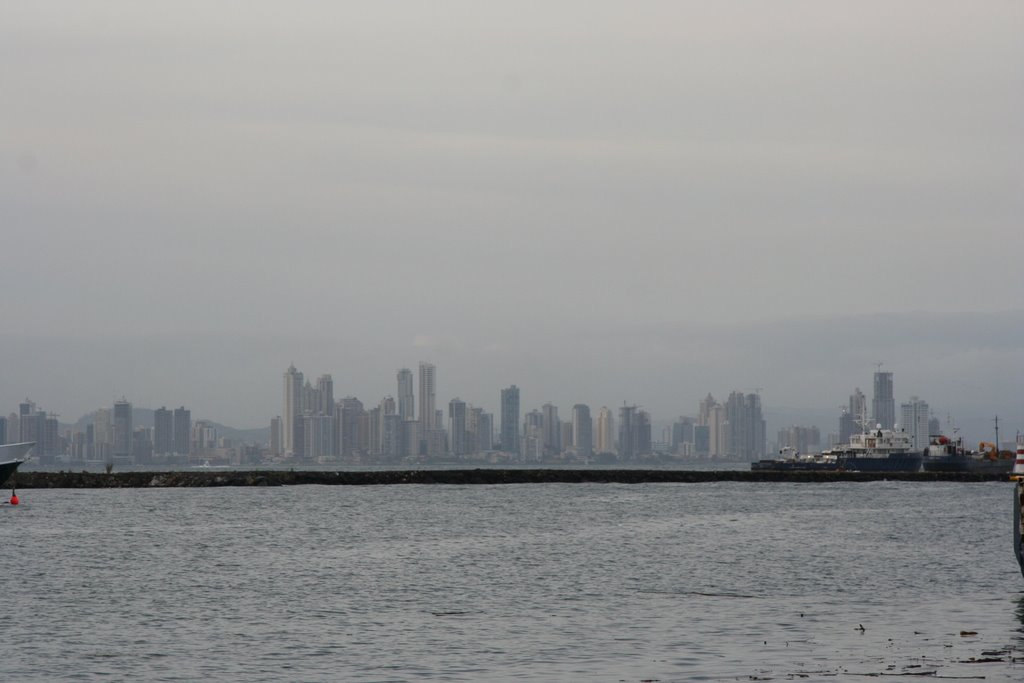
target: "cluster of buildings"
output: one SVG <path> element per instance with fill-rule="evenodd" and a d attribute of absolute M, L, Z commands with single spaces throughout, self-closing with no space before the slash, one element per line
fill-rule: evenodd
<path fill-rule="evenodd" d="M 397 399 L 390 394 L 368 409 L 358 397 L 350 396 L 335 401 L 332 377 L 328 374 L 321 375 L 313 385 L 293 364 L 284 372 L 283 413 L 271 420 L 269 451 L 271 456 L 318 463 L 371 460 L 392 461 L 418 457 L 463 457 L 494 450 L 493 415 L 456 397 L 449 402 L 446 428 L 445 411 L 436 406 L 436 367 L 428 362 L 419 365 L 418 401 L 414 388 L 414 378 L 411 369 L 403 368 L 397 372 Z"/>
<path fill-rule="evenodd" d="M 523 413 L 517 385 L 501 389 L 498 416 L 455 397 L 440 407 L 437 401 L 437 367 L 422 361 L 416 374 L 409 368 L 397 370 L 395 392 L 369 407 L 353 395 L 335 400 L 332 375 L 323 374 L 313 383 L 292 365 L 283 374 L 283 413 L 271 420 L 268 442 L 243 444 L 218 435 L 217 426 L 205 420 L 193 421 L 186 407 L 137 411 L 123 398 L 68 427 L 27 398 L 7 417 L 0 416 L 0 443 L 38 442 L 33 454 L 43 464 L 181 465 L 206 463 L 244 465 L 271 461 L 318 464 L 343 463 L 392 463 L 430 461 L 551 462 L 625 462 L 667 457 L 754 461 L 766 456 L 766 426 L 759 393 L 732 392 L 721 403 L 710 394 L 699 401 L 697 415 L 679 417 L 662 431 L 660 441 L 653 441 L 651 415 L 639 406 L 624 404 L 613 410 L 604 405 L 593 415 L 589 406 L 578 402 L 566 416 L 551 402 Z M 857 387 L 839 416 L 839 427 L 823 444 L 818 427 L 792 426 L 778 431 L 775 446 L 805 453 L 848 442 L 851 435 L 878 424 L 889 430 L 897 426 L 910 434 L 915 448 L 924 448 L 939 429 L 938 420 L 930 416 L 928 403 L 914 396 L 901 405 L 898 422 L 891 373 L 878 371 L 874 376 L 874 393 L 869 407 L 866 395 Z"/>
<path fill-rule="evenodd" d="M 594 416 L 587 404 L 575 404 L 567 416 L 560 417 L 558 407 L 549 402 L 523 414 L 520 403 L 520 390 L 515 384 L 500 391 L 500 413 L 496 416 L 457 397 L 448 401 L 447 411 L 437 406 L 437 367 L 422 361 L 416 378 L 411 368 L 397 370 L 395 395 L 387 395 L 371 408 L 352 395 L 335 401 L 332 376 L 325 374 L 310 382 L 293 364 L 283 374 L 283 413 L 271 420 L 269 452 L 278 459 L 312 463 L 349 462 L 393 462 L 407 460 L 572 461 L 596 459 L 629 461 L 663 455 L 749 459 L 765 455 L 765 427 L 759 395 L 735 392 L 721 405 L 710 395 L 701 403 L 698 418 L 682 418 L 673 426 L 670 443 L 653 443 L 651 415 L 638 406 L 624 404 L 614 412 L 605 405 Z"/>
<path fill-rule="evenodd" d="M 165 407 L 144 413 L 152 416 L 152 422 L 145 425 L 135 425 L 137 411 L 127 399 L 116 400 L 112 406 L 98 409 L 74 425 L 61 425 L 57 414 L 45 411 L 33 401 L 27 398 L 18 405 L 18 411 L 0 418 L 0 443 L 37 442 L 31 456 L 43 465 L 93 466 L 100 465 L 145 465 L 149 464 L 182 465 L 214 459 L 232 463 L 258 462 L 261 448 L 254 446 L 237 445 L 218 436 L 216 425 L 204 420 L 192 421 L 190 410 L 182 406 L 172 410 Z"/>

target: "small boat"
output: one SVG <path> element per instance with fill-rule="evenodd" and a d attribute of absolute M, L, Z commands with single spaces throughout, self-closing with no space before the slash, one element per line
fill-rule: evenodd
<path fill-rule="evenodd" d="M 17 469 L 27 458 L 23 457 L 36 445 L 36 442 L 23 442 L 21 443 L 0 445 L 0 485 L 3 485 L 14 473 Z"/>

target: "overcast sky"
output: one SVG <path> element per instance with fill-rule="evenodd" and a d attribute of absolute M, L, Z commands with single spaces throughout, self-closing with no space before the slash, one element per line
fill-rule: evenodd
<path fill-rule="evenodd" d="M 766 408 L 833 410 L 859 385 L 869 396 L 875 361 L 895 373 L 897 401 L 918 393 L 940 411 L 975 417 L 1001 413 L 1009 430 L 1024 429 L 1024 8 L 1020 2 L 344 2 L 37 2 L 0 2 L 0 282 L 2 294 L 0 413 L 27 396 L 70 420 L 123 394 L 139 406 L 188 405 L 199 416 L 243 427 L 264 425 L 281 410 L 282 372 L 292 361 L 309 376 L 332 373 L 338 395 L 354 394 L 370 405 L 395 391 L 394 371 L 426 359 L 438 365 L 438 405 L 457 395 L 493 411 L 502 385 L 522 386 L 524 406 L 640 403 L 662 420 L 695 409 L 703 394 L 761 387 Z"/>

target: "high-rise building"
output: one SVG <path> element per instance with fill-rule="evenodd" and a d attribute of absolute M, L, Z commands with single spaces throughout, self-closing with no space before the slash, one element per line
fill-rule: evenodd
<path fill-rule="evenodd" d="M 296 450 L 296 436 L 300 429 L 300 420 L 303 410 L 302 400 L 304 376 L 291 364 L 284 374 L 284 403 L 282 416 L 283 424 L 283 451 L 287 454 L 294 454 Z"/>
<path fill-rule="evenodd" d="M 680 416 L 672 425 L 669 446 L 672 453 L 681 453 L 680 444 L 694 444 L 694 428 L 695 420 L 690 417 Z"/>
<path fill-rule="evenodd" d="M 593 452 L 593 425 L 590 413 L 589 406 L 582 404 L 577 404 L 573 406 L 572 417 L 572 438 L 573 446 L 578 454 L 582 456 L 589 457 Z"/>
<path fill-rule="evenodd" d="M 276 416 L 271 419 L 270 428 L 269 451 L 271 455 L 280 455 L 281 451 L 282 421 L 280 416 Z"/>
<path fill-rule="evenodd" d="M 314 397 L 315 404 L 306 409 L 314 414 L 333 416 L 335 405 L 333 391 L 333 380 L 331 374 L 324 374 L 318 378 L 316 390 Z"/>
<path fill-rule="evenodd" d="M 710 455 L 710 433 L 711 429 L 709 425 L 694 425 L 694 454 L 700 457 L 706 457 Z"/>
<path fill-rule="evenodd" d="M 502 451 L 516 454 L 520 453 L 519 434 L 520 396 L 519 389 L 515 384 L 500 391 L 501 402 L 501 422 L 500 443 Z"/>
<path fill-rule="evenodd" d="M 453 456 L 460 457 L 468 454 L 467 439 L 467 406 L 465 402 L 458 398 L 453 398 L 449 404 L 449 427 L 450 451 Z"/>
<path fill-rule="evenodd" d="M 93 419 L 93 459 L 109 462 L 112 454 L 113 442 L 113 421 L 110 409 L 101 409 L 95 411 Z"/>
<path fill-rule="evenodd" d="M 424 432 L 434 429 L 441 426 L 437 421 L 436 412 L 436 368 L 432 363 L 420 362 L 419 367 L 419 421 Z"/>
<path fill-rule="evenodd" d="M 558 415 L 557 407 L 550 403 L 545 403 L 542 407 L 542 420 L 543 442 L 544 450 L 546 455 L 553 455 L 561 453 L 561 430 L 560 421 Z"/>
<path fill-rule="evenodd" d="M 361 440 L 359 427 L 361 418 L 365 413 L 362 402 L 354 397 L 346 397 L 337 402 L 336 406 L 338 419 L 336 424 L 337 436 L 340 442 L 340 453 L 342 457 L 351 458 L 358 452 Z"/>
<path fill-rule="evenodd" d="M 191 412 L 183 406 L 174 410 L 173 423 L 173 452 L 182 455 L 187 455 L 191 454 L 191 433 L 192 429 Z"/>
<path fill-rule="evenodd" d="M 217 431 L 213 424 L 205 420 L 197 420 L 192 425 L 190 436 L 190 453 L 197 455 L 202 455 L 216 448 L 217 440 Z M 300 419 L 299 424 L 300 431 L 304 431 L 304 427 Z"/>
<path fill-rule="evenodd" d="M 368 446 L 366 450 L 370 455 L 375 457 L 380 455 L 380 448 L 382 427 L 381 422 L 381 408 L 378 404 L 378 406 L 371 408 L 367 411 L 367 424 Z"/>
<path fill-rule="evenodd" d="M 397 413 L 393 412 L 387 413 L 382 410 L 381 421 L 381 434 L 380 453 L 383 458 L 393 459 L 398 457 L 402 454 L 400 450 L 402 442 L 402 429 L 403 421 Z"/>
<path fill-rule="evenodd" d="M 8 422 L 6 417 L 0 416 L 0 445 L 9 443 L 8 442 L 7 426 Z"/>
<path fill-rule="evenodd" d="M 154 410 L 154 426 L 153 445 L 154 453 L 158 455 L 165 455 L 173 452 L 174 431 L 173 430 L 173 412 L 165 407 Z"/>
<path fill-rule="evenodd" d="M 712 457 L 724 457 L 727 453 L 727 419 L 725 407 L 716 402 L 708 406 L 704 424 L 708 429 L 708 455 Z"/>
<path fill-rule="evenodd" d="M 475 430 L 476 452 L 486 452 L 493 449 L 493 437 L 494 433 L 493 426 L 493 415 L 482 410 L 476 418 Z"/>
<path fill-rule="evenodd" d="M 133 432 L 132 419 L 132 404 L 123 398 L 119 401 L 114 402 L 113 418 L 114 422 L 114 438 L 112 455 L 116 458 L 121 458 L 125 460 L 130 460 L 132 456 L 132 436 Z"/>
<path fill-rule="evenodd" d="M 618 454 L 620 459 L 627 460 L 635 458 L 638 453 L 636 416 L 637 406 L 633 406 L 623 405 L 619 410 L 619 425 Z"/>
<path fill-rule="evenodd" d="M 650 415 L 647 411 L 641 410 L 637 410 L 634 424 L 634 428 L 636 432 L 634 439 L 636 446 L 636 455 L 644 455 L 652 453 L 652 425 Z"/>
<path fill-rule="evenodd" d="M 844 409 L 840 416 L 839 435 L 839 443 L 846 444 L 850 442 L 850 437 L 868 426 L 864 423 L 868 415 L 866 397 L 859 388 L 855 388 L 854 394 L 850 394 L 848 407 Z"/>
<path fill-rule="evenodd" d="M 407 368 L 403 368 L 397 371 L 397 406 L 398 414 L 403 421 L 415 419 L 414 402 L 413 374 L 411 370 Z"/>
<path fill-rule="evenodd" d="M 614 437 L 615 433 L 614 428 L 614 423 L 612 411 L 608 407 L 603 406 L 598 413 L 596 441 L 596 449 L 598 453 L 607 454 L 611 454 L 616 452 Z"/>
<path fill-rule="evenodd" d="M 305 448 L 305 458 L 318 462 L 328 462 L 335 452 L 333 441 L 334 437 L 334 421 L 331 416 L 319 413 L 314 414 L 307 411 L 302 420 L 305 432 L 303 440 Z"/>
<path fill-rule="evenodd" d="M 878 424 L 884 429 L 892 429 L 895 423 L 895 405 L 893 389 L 893 376 L 891 372 L 883 372 L 879 371 L 874 374 L 874 393 L 872 405 L 873 421 Z"/>
<path fill-rule="evenodd" d="M 765 422 L 762 415 L 760 396 L 753 393 L 744 395 L 742 392 L 734 391 L 730 395 L 725 405 L 725 411 L 727 424 L 726 433 L 726 455 L 746 460 L 756 460 L 765 457 L 766 445 Z"/>
<path fill-rule="evenodd" d="M 573 448 L 574 444 L 573 439 L 573 427 L 571 422 L 560 422 L 560 428 L 559 453 L 564 454 L 570 452 Z"/>
<path fill-rule="evenodd" d="M 904 431 L 911 437 L 912 447 L 916 450 L 922 450 L 929 445 L 929 407 L 927 403 L 916 396 L 911 396 L 908 402 L 901 404 L 901 425 Z"/>
<path fill-rule="evenodd" d="M 709 425 L 711 417 L 711 410 L 719 404 L 709 392 L 706 397 L 700 401 L 699 405 L 698 420 L 697 425 Z"/>

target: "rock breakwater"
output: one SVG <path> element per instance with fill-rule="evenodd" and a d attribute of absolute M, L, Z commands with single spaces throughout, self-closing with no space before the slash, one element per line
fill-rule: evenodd
<path fill-rule="evenodd" d="M 223 471 L 133 472 L 112 473 L 19 471 L 6 483 L 21 488 L 121 488 L 317 485 L 339 485 L 358 486 L 408 484 L 484 485 L 539 483 L 688 483 L 733 482 L 771 483 L 784 482 L 823 483 L 832 482 L 908 481 L 932 482 L 937 481 L 973 482 L 1005 481 L 1006 475 L 970 473 L 872 473 L 827 471 L 817 472 L 758 472 L 734 470 L 709 471 L 623 469 L 619 470 L 571 469 L 452 469 L 444 470 L 333 471 L 227 470 Z"/>

